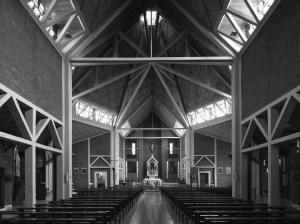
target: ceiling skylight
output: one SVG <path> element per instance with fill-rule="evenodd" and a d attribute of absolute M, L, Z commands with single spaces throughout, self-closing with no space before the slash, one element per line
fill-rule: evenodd
<path fill-rule="evenodd" d="M 109 125 L 113 125 L 113 122 L 116 116 L 115 114 L 105 109 L 80 100 L 76 100 L 75 105 L 75 112 L 76 116 L 77 116 L 91 120 L 105 124 Z"/>
<path fill-rule="evenodd" d="M 149 26 L 155 26 L 156 24 L 157 18 L 158 16 L 158 24 L 162 19 L 162 18 L 158 13 L 157 11 L 153 11 L 147 10 L 145 15 L 148 27 Z M 144 15 L 141 15 L 140 17 L 140 21 L 143 23 L 145 22 Z"/>
<path fill-rule="evenodd" d="M 219 101 L 200 108 L 187 114 L 189 121 L 191 125 L 194 125 L 212 120 L 221 117 L 228 115 L 232 113 L 232 103 L 230 99 L 224 99 Z"/>
<path fill-rule="evenodd" d="M 223 15 L 217 30 L 218 34 L 231 46 L 238 52 L 242 49 L 244 45 L 248 40 L 255 30 L 260 24 L 260 22 L 273 4 L 275 0 L 230 0 L 225 11 L 224 15 Z"/>
<path fill-rule="evenodd" d="M 25 7 L 30 13 L 31 15 L 45 33 L 51 42 L 61 50 L 64 54 L 66 49 L 70 49 L 66 46 L 73 40 L 78 39 L 83 36 L 87 31 L 85 22 L 82 20 L 77 4 L 74 4 L 73 0 L 24 0 L 26 1 L 21 1 Z"/>

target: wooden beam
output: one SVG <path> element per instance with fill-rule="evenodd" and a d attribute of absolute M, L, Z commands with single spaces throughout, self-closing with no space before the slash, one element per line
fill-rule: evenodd
<path fill-rule="evenodd" d="M 170 131 L 177 130 L 186 130 L 186 128 L 119 128 L 119 130 L 147 130 L 145 131 L 149 130 L 147 131 L 158 130 L 172 130 Z"/>
<path fill-rule="evenodd" d="M 164 79 L 160 73 L 160 72 L 155 65 L 154 67 L 153 65 L 154 71 L 155 69 L 156 74 L 160 80 L 164 88 L 171 100 L 177 111 L 178 112 L 185 123 L 186 127 L 189 127 L 189 124 L 185 116 L 178 105 L 175 99 L 166 83 Z"/>
<path fill-rule="evenodd" d="M 173 83 L 175 86 L 174 91 L 175 89 L 175 95 L 176 93 L 179 102 L 179 106 L 185 118 L 189 125 L 190 125 L 189 121 L 186 114 L 186 111 L 183 104 L 182 96 L 180 91 L 178 81 L 176 76 L 175 79 L 176 80 L 170 79 L 174 82 Z M 163 70 L 160 70 L 161 73 L 166 77 L 170 78 L 167 73 Z"/>
<path fill-rule="evenodd" d="M 239 18 L 253 25 L 257 25 L 257 22 L 252 19 L 241 11 L 239 11 L 231 7 L 230 7 L 226 9 L 226 11 Z"/>
<path fill-rule="evenodd" d="M 98 37 L 114 20 L 134 1 L 132 0 L 126 0 L 121 4 L 119 8 L 115 9 L 114 12 L 105 19 L 102 24 L 99 25 L 97 29 L 86 38 L 70 55 L 72 57 L 79 54 L 84 49 Z"/>
<path fill-rule="evenodd" d="M 114 82 L 131 74 L 145 67 L 145 65 L 144 65 L 137 68 L 131 69 L 127 71 L 114 76 L 114 77 L 99 84 L 84 91 L 72 97 L 72 100 L 74 100 L 85 95 L 100 89 L 101 88 Z"/>
<path fill-rule="evenodd" d="M 79 123 L 87 125 L 98 128 L 110 131 L 113 130 L 113 127 L 109 125 L 98 122 L 77 116 L 73 113 L 72 120 Z"/>
<path fill-rule="evenodd" d="M 220 124 L 225 122 L 233 120 L 232 119 L 232 115 L 230 114 L 231 115 L 227 115 L 223 117 L 218 118 L 208 121 L 192 126 L 191 125 L 192 129 L 192 130 L 197 131 L 201 129 L 209 127 Z"/>
<path fill-rule="evenodd" d="M 235 54 L 231 49 L 226 46 L 226 44 L 217 37 L 214 33 L 209 30 L 195 19 L 189 12 L 182 7 L 179 3 L 175 1 L 171 1 L 171 2 L 187 19 L 202 33 L 212 42 L 222 50 L 223 50 L 223 52 L 232 56 L 236 55 Z"/>
<path fill-rule="evenodd" d="M 56 5 L 59 1 L 60 0 L 52 0 L 49 5 L 45 13 L 40 20 L 41 23 L 42 21 L 42 23 L 47 21 L 49 17 L 52 13 Z"/>
<path fill-rule="evenodd" d="M 233 60 L 233 58 L 229 56 L 210 56 L 208 57 L 155 57 L 129 58 L 99 58 L 95 57 L 79 58 L 75 58 L 71 59 L 71 61 L 72 65 L 77 66 L 86 66 L 107 65 L 117 65 L 128 64 L 151 63 L 156 63 L 179 64 L 185 64 L 208 65 L 228 65 L 232 64 Z"/>
<path fill-rule="evenodd" d="M 222 91 L 208 85 L 203 83 L 202 82 L 191 77 L 190 75 L 184 74 L 176 70 L 160 65 L 158 65 L 159 67 L 168 71 L 174 74 L 175 75 L 179 76 L 181 78 L 191 82 L 194 84 L 206 89 L 224 97 L 231 99 L 231 95 L 228 94 Z"/>
<path fill-rule="evenodd" d="M 178 42 L 185 34 L 185 32 L 182 32 L 180 33 L 165 46 L 164 49 L 157 54 L 157 57 L 160 57 L 161 56 L 166 52 Z"/>
<path fill-rule="evenodd" d="M 117 122 L 116 125 L 117 127 L 122 122 L 123 118 L 131 105 L 141 86 L 149 71 L 151 66 L 149 64 L 148 66 L 145 70 L 138 84 L 130 98 L 127 104 L 119 117 Z"/>
<path fill-rule="evenodd" d="M 77 84 L 73 85 L 72 89 L 73 91 L 87 78 L 91 72 L 95 70 L 94 67 L 89 67 L 82 73 L 84 73 L 76 83 Z"/>
<path fill-rule="evenodd" d="M 55 43 L 57 43 L 61 41 L 63 37 L 70 28 L 72 23 L 77 16 L 78 15 L 75 14 L 71 15 L 67 22 L 59 34 L 56 40 L 55 39 Z"/>
<path fill-rule="evenodd" d="M 128 36 L 122 32 L 119 32 L 119 36 L 124 40 L 134 49 L 141 55 L 145 57 L 148 57 L 148 54 L 138 45 Z"/>
<path fill-rule="evenodd" d="M 247 40 L 247 37 L 246 36 L 243 32 L 240 27 L 237 23 L 233 17 L 230 13 L 225 13 L 226 16 L 229 21 L 234 28 L 238 33 L 240 37 L 244 44 Z"/>
<path fill-rule="evenodd" d="M 143 137 L 137 136 L 135 137 L 123 137 L 126 139 L 177 139 L 181 138 L 177 136 L 173 136 L 159 137 L 152 136 L 150 137 Z"/>
<path fill-rule="evenodd" d="M 150 98 L 149 96 L 143 103 L 139 105 L 137 109 L 126 119 L 129 120 L 136 115 L 136 113 L 142 109 L 142 108 L 148 104 L 150 100 L 152 100 L 151 96 Z M 120 125 L 120 127 L 125 123 L 123 122 L 124 123 L 120 123 L 119 127 Z M 121 129 L 123 128 L 119 128 Z"/>

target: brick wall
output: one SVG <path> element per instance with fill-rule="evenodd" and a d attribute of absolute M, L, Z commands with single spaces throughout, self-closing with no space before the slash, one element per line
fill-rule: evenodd
<path fill-rule="evenodd" d="M 300 65 L 299 61 L 300 53 L 299 43 L 300 27 L 300 1 L 290 0 L 283 0 L 278 6 L 245 52 L 242 57 L 242 113 L 244 118 L 283 95 L 300 84 Z"/>
<path fill-rule="evenodd" d="M 80 188 L 84 188 L 88 187 L 88 174 L 82 174 L 82 168 L 88 168 L 88 141 L 84 140 L 73 145 L 73 152 L 76 156 L 73 156 L 73 178 L 74 186 Z M 90 139 L 90 155 L 110 155 L 110 133 L 102 135 Z M 110 187 L 110 169 L 94 168 L 91 169 L 90 178 L 91 183 L 94 183 L 94 172 L 107 171 L 107 182 Z M 97 165 L 102 166 L 104 162 L 100 159 L 94 164 Z M 74 168 L 79 168 L 79 174 L 74 174 Z M 110 162 L 110 159 L 107 160 Z"/>
<path fill-rule="evenodd" d="M 232 184 L 232 178 L 231 171 L 229 174 L 229 169 L 231 170 L 232 165 L 232 161 L 229 156 L 231 152 L 231 143 L 226 142 L 219 140 L 217 140 L 217 169 L 221 167 L 222 167 L 223 173 L 221 174 L 217 173 L 217 182 L 218 186 L 223 187 L 230 187 Z"/>
<path fill-rule="evenodd" d="M 231 170 L 231 166 L 232 168 L 231 162 L 232 162 L 230 158 L 231 148 L 231 143 L 230 143 L 217 139 L 216 141 L 217 163 L 217 185 L 220 187 L 230 187 L 232 183 L 231 175 L 231 171 L 229 174 L 225 172 Z M 200 134 L 201 133 L 195 133 L 194 138 L 194 154 L 197 155 L 214 155 L 215 153 L 215 147 L 214 138 Z M 198 170 L 203 171 L 210 171 L 212 176 L 212 181 L 214 178 L 214 170 L 209 168 L 201 168 Z M 203 166 L 210 165 L 207 161 L 204 164 L 204 160 L 199 164 Z M 222 173 L 218 174 L 218 168 L 221 168 L 222 172 Z M 195 157 L 195 163 L 199 158 L 200 157 Z M 214 158 L 208 157 L 212 160 Z"/>
<path fill-rule="evenodd" d="M 45 110 L 59 119 L 62 119 L 62 58 L 51 44 L 47 38 L 36 24 L 32 18 L 18 0 L 2 0 L 0 4 L 0 78 L 2 83 L 28 100 Z"/>
<path fill-rule="evenodd" d="M 73 144 L 73 154 L 74 152 L 73 161 L 73 179 L 74 187 L 79 188 L 87 188 L 88 186 L 88 175 L 87 173 L 85 174 L 82 173 L 82 168 L 84 168 L 88 169 L 88 141 L 86 140 L 75 144 Z M 75 174 L 74 169 L 75 168 L 77 168 L 79 172 L 78 174 Z"/>

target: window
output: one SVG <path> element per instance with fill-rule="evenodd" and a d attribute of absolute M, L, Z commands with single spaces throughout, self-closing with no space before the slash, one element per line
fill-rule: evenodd
<path fill-rule="evenodd" d="M 109 125 L 112 125 L 115 118 L 116 117 L 115 114 L 105 109 L 98 106 L 93 105 L 89 103 L 81 101 L 82 100 L 77 100 L 75 104 L 75 114 L 80 117 L 88 119 L 101 123 Z"/>
<path fill-rule="evenodd" d="M 41 0 L 32 0 L 28 2 L 27 3 L 27 4 L 38 18 L 41 19 L 43 15 L 44 15 L 46 11 L 44 5 L 39 1 Z"/>
<path fill-rule="evenodd" d="M 171 155 L 175 154 L 174 153 L 173 143 L 171 141 L 169 144 L 169 154 Z"/>
<path fill-rule="evenodd" d="M 132 143 L 132 149 L 131 147 L 132 153 L 132 155 L 136 155 L 136 143 Z"/>
<path fill-rule="evenodd" d="M 230 99 L 224 99 L 222 100 L 221 100 L 206 106 L 204 106 L 198 109 L 187 114 L 189 121 L 191 125 L 195 125 L 201 123 L 211 120 L 228 115 L 232 113 L 232 104 Z"/>
<path fill-rule="evenodd" d="M 74 168 L 74 174 L 79 174 L 79 169 L 78 168 Z"/>
<path fill-rule="evenodd" d="M 242 49 L 244 45 L 248 40 L 262 20 L 275 1 L 273 0 L 231 0 L 228 4 L 223 16 L 218 27 L 217 31 L 221 38 L 226 42 L 234 49 L 238 52 Z"/>
<path fill-rule="evenodd" d="M 87 169 L 86 168 L 82 168 L 82 174 L 87 174 Z"/>

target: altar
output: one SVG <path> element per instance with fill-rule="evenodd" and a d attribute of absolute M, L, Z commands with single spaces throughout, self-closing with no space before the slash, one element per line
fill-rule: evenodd
<path fill-rule="evenodd" d="M 147 176 L 143 181 L 143 185 L 147 187 L 154 188 L 158 188 L 156 187 L 161 186 L 161 180 L 162 179 L 158 178 L 158 161 L 154 156 L 152 153 L 151 156 L 148 160 L 147 163 Z"/>

